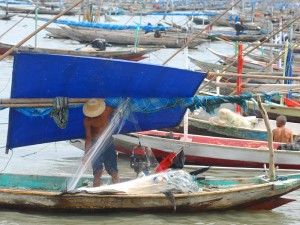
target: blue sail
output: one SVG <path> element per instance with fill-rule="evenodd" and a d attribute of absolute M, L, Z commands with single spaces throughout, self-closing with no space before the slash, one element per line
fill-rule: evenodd
<path fill-rule="evenodd" d="M 179 98 L 192 97 L 203 80 L 206 74 L 163 66 L 136 62 L 86 57 L 24 53 L 15 53 L 14 60 L 13 75 L 11 93 L 11 98 L 53 98 L 57 97 L 82 98 L 115 98 L 119 97 L 142 98 Z M 42 143 L 66 140 L 84 137 L 83 117 L 82 107 L 69 109 L 69 120 L 66 129 L 60 129 L 48 115 L 42 116 L 31 117 L 23 113 L 19 110 L 11 108 L 9 115 L 9 126 L 7 140 L 7 148 L 12 148 L 37 144 Z M 141 130 L 157 129 L 176 126 L 180 123 L 186 109 L 181 107 L 166 108 L 153 113 L 134 112 L 134 115 L 138 122 L 139 128 Z M 127 121 L 121 132 L 132 132 L 136 131 L 136 125 L 131 121 Z"/>

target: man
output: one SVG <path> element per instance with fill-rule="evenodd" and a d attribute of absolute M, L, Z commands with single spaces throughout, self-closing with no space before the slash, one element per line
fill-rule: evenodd
<path fill-rule="evenodd" d="M 92 146 L 97 140 L 97 139 L 105 129 L 108 125 L 110 121 L 110 117 L 113 112 L 113 108 L 106 105 L 103 99 L 97 99 L 93 98 L 83 105 L 83 112 L 85 116 L 84 123 L 85 130 L 86 134 L 85 147 L 85 156 L 83 157 L 83 161 L 86 162 L 86 155 Z M 112 178 L 112 182 L 115 183 L 119 182 L 119 178 L 117 166 L 117 157 L 114 146 L 113 142 L 113 138 L 111 137 L 105 149 L 98 154 L 96 158 L 92 160 L 92 164 L 94 179 L 93 186 L 96 187 L 100 186 L 100 179 L 103 173 L 103 163 L 107 172 Z"/>
<path fill-rule="evenodd" d="M 278 142 L 288 143 L 293 142 L 293 134 L 291 130 L 285 127 L 285 125 L 287 121 L 286 117 L 282 115 L 281 115 L 276 118 L 276 124 L 277 128 L 272 131 L 273 135 L 273 141 Z"/>
<path fill-rule="evenodd" d="M 240 20 L 238 20 L 235 24 L 236 35 L 239 36 L 241 32 L 245 31 L 244 30 L 244 27 Z"/>

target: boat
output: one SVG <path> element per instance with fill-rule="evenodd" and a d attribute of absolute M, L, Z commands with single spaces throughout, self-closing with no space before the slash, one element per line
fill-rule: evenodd
<path fill-rule="evenodd" d="M 60 28 L 48 27 L 43 28 L 49 33 L 45 34 L 49 37 L 53 38 L 68 39 L 68 35 L 67 33 L 63 31 L 64 30 Z"/>
<path fill-rule="evenodd" d="M 229 21 L 224 19 L 220 19 L 216 21 L 214 25 L 218 26 L 222 26 L 233 27 L 233 29 L 235 24 L 234 21 Z M 250 22 L 246 22 L 242 24 L 244 25 L 243 26 L 245 30 L 261 30 L 261 27 L 259 26 L 255 23 Z"/>
<path fill-rule="evenodd" d="M 267 141 L 268 139 L 267 129 L 266 128 L 264 122 L 261 118 L 257 118 L 254 116 L 244 117 L 240 116 L 239 120 L 236 120 L 236 124 L 230 123 L 226 123 L 226 120 L 221 120 L 221 124 L 219 121 L 219 117 L 217 116 L 207 118 L 207 114 L 201 111 L 198 113 L 190 114 L 188 120 L 189 127 L 192 129 L 194 134 L 205 134 L 207 131 L 213 135 L 222 135 L 222 137 L 240 138 L 250 140 L 258 140 Z M 295 123 L 287 122 L 286 126 L 290 128 L 293 132 L 294 136 L 294 140 L 300 134 L 300 130 L 299 126 Z M 271 128 L 272 129 L 276 128 L 276 120 L 269 120 Z"/>
<path fill-rule="evenodd" d="M 120 21 L 118 19 L 109 15 L 105 14 L 104 17 L 106 22 L 115 22 Z"/>
<path fill-rule="evenodd" d="M 246 178 L 217 179 L 201 178 L 196 182 L 200 190 L 193 193 L 176 193 L 172 194 L 174 200 L 172 202 L 164 193 L 134 194 L 128 194 L 120 191 L 114 192 L 114 185 L 101 186 L 111 190 L 104 193 L 69 193 L 65 191 L 65 182 L 68 177 L 48 176 L 34 175 L 36 176 L 13 174 L 2 174 L 0 180 L 0 207 L 3 209 L 11 209 L 54 212 L 101 213 L 110 212 L 130 212 L 174 213 L 172 212 L 185 213 L 209 211 L 240 210 L 270 210 L 295 200 L 287 198 L 281 196 L 300 188 L 300 183 L 299 176 L 281 176 L 274 182 L 262 177 Z M 89 177 L 83 177 L 82 181 L 91 180 Z M 151 189 L 155 191 L 155 187 Z"/>
<path fill-rule="evenodd" d="M 268 142 L 264 141 L 245 140 L 241 139 L 215 137 L 209 136 L 188 134 L 185 142 L 183 133 L 171 133 L 171 139 L 170 136 L 170 132 L 164 131 L 152 130 L 150 131 L 146 131 L 127 134 L 120 134 L 115 136 L 115 144 L 117 151 L 130 155 L 133 147 L 140 144 L 143 146 L 150 147 L 157 158 L 164 158 L 171 152 L 177 153 L 182 147 L 184 151 L 186 164 L 194 164 L 210 166 L 241 167 L 262 168 L 269 163 L 269 155 Z M 275 165 L 282 169 L 300 169 L 300 152 L 298 151 L 274 150 L 275 158 Z M 274 149 L 281 145 L 281 143 L 274 143 L 273 145 Z"/>
<path fill-rule="evenodd" d="M 257 61 L 248 59 L 244 59 L 244 67 L 246 68 L 250 68 L 260 70 L 264 70 L 268 63 L 264 62 Z M 215 51 L 210 48 L 207 48 L 210 52 L 219 57 L 227 64 L 230 64 L 236 61 L 236 57 L 223 54 Z M 273 64 L 272 66 L 274 70 L 283 70 L 283 68 L 276 64 Z M 293 67 L 293 71 L 298 72 L 300 72 L 300 68 L 298 67 Z"/>
<path fill-rule="evenodd" d="M 16 15 L 14 14 L 6 14 L 4 15 L 0 15 L 0 20 L 9 20 L 14 16 Z"/>
<path fill-rule="evenodd" d="M 35 10 L 35 5 L 25 5 L 15 6 L 17 5 L 12 6 L 0 5 L 0 9 L 15 13 L 30 13 L 34 14 Z M 63 11 L 64 10 L 57 9 L 53 9 L 44 7 L 40 7 L 39 6 L 38 13 L 41 14 L 57 15 Z M 72 10 L 70 11 L 65 13 L 65 15 L 75 15 L 77 12 L 77 10 Z"/>
<path fill-rule="evenodd" d="M 63 27 L 64 34 L 67 33 L 69 38 L 75 40 L 82 42 L 90 42 L 97 38 L 105 39 L 109 43 L 114 44 L 127 45 L 131 45 L 135 43 L 136 36 L 134 31 L 130 32 L 125 32 L 122 30 L 117 31 L 100 29 L 84 29 L 84 30 L 73 28 L 69 28 Z M 144 34 L 139 33 L 142 34 L 138 36 L 137 41 L 139 45 L 163 45 L 167 48 L 180 48 L 184 45 L 186 41 L 186 37 L 179 37 L 165 36 L 163 35 L 159 38 L 155 38 L 152 33 Z M 189 48 L 194 48 L 203 43 L 207 41 L 202 39 L 197 39 L 189 44 Z"/>
<path fill-rule="evenodd" d="M 155 97 L 160 98 L 166 103 L 166 98 L 181 98 L 189 100 L 204 79 L 205 74 L 162 66 L 118 60 L 60 55 L 26 53 L 16 52 L 14 56 L 14 62 L 11 98 L 6 103 L 6 107 L 10 107 L 7 149 L 44 143 L 84 137 L 82 105 L 68 108 L 68 124 L 62 130 L 48 115 L 47 107 L 53 106 L 53 97 L 60 96 L 67 96 L 70 104 L 74 101 L 70 98 L 84 98 L 76 103 L 86 102 L 86 98 L 96 97 L 104 97 L 108 102 L 118 104 L 124 100 L 119 97 L 137 99 L 130 109 L 135 113 L 135 120 L 140 122 L 138 127 L 143 130 L 173 126 L 179 123 L 186 110 L 186 106 L 182 107 L 177 102 L 165 105 L 159 104 L 154 108 L 149 106 L 147 99 Z M 192 178 L 193 191 L 178 189 L 164 189 L 166 194 L 160 193 L 161 189 L 151 188 L 149 193 L 136 194 L 119 188 L 132 184 L 143 183 L 144 179 L 155 187 L 165 181 L 172 184 L 168 175 L 177 178 L 178 174 L 176 170 L 161 173 L 127 182 L 99 187 L 101 192 L 95 192 L 95 188 L 83 187 L 82 180 L 77 184 L 74 190 L 67 186 L 66 177 L 8 174 L 1 174 L 0 181 L 0 208 L 51 211 L 86 212 L 138 211 L 145 212 L 194 212 L 235 209 L 269 210 L 292 201 L 281 196 L 298 189 L 300 185 L 300 178 L 294 175 L 279 177 L 275 180 L 266 176 L 250 178 L 214 179 L 199 177 Z M 121 131 L 125 133 L 135 130 L 132 121 L 126 121 Z M 25 112 L 26 101 L 30 102 L 31 109 Z M 146 108 L 139 103 L 143 97 Z M 123 107 L 116 115 L 124 113 Z M 43 112 L 39 107 L 46 107 Z M 29 63 L 36 66 L 28 67 Z M 293 163 L 295 157 L 288 163 Z M 31 110 L 37 107 L 40 110 Z M 1 100 L 1 105 L 6 101 Z"/>
<path fill-rule="evenodd" d="M 286 106 L 273 103 L 264 102 L 263 105 L 270 119 L 277 119 L 275 118 L 279 115 L 284 115 L 288 118 L 287 119 L 289 122 L 300 123 L 300 111 L 299 107 L 288 107 Z M 255 107 L 250 101 L 248 105 L 249 107 L 249 113 L 253 113 Z M 257 115 L 259 117 L 261 117 L 261 114 L 259 109 L 256 110 L 258 110 Z"/>
<path fill-rule="evenodd" d="M 82 48 L 78 50 L 62 49 L 56 49 L 36 47 L 37 48 L 30 46 L 21 46 L 16 49 L 16 51 L 23 52 L 36 53 L 57 54 L 66 55 L 83 56 L 96 57 L 109 58 L 129 60 L 134 61 L 138 61 L 143 59 L 147 57 L 143 56 L 153 51 L 158 50 L 156 49 L 147 49 L 137 48 L 135 52 L 133 48 L 132 49 L 126 48 L 128 49 L 121 49 L 117 50 L 113 48 L 107 48 L 107 50 L 105 50 L 101 51 L 91 47 L 87 48 L 87 47 Z M 0 55 L 3 54 L 15 45 L 0 42 Z"/>
<path fill-rule="evenodd" d="M 284 98 L 284 99 L 286 106 L 291 107 L 296 107 L 294 108 L 299 107 L 300 107 L 300 102 L 298 101 L 287 98 Z"/>
<path fill-rule="evenodd" d="M 238 35 L 234 34 L 230 35 L 231 34 L 222 34 L 218 35 L 218 37 L 226 41 L 233 41 L 250 42 L 254 42 L 258 40 L 259 40 L 263 41 L 265 36 L 266 35 L 260 34 L 242 34 Z"/>
<path fill-rule="evenodd" d="M 195 65 L 199 67 L 205 72 L 211 71 L 215 71 L 220 70 L 218 71 L 223 71 L 224 68 L 226 68 L 226 65 L 222 65 L 220 64 L 207 62 L 196 59 L 190 56 L 188 56 L 189 60 Z M 228 72 L 237 72 L 237 67 L 233 66 L 232 66 L 225 70 Z M 243 68 L 243 73 L 257 72 L 257 70 L 247 68 Z"/>

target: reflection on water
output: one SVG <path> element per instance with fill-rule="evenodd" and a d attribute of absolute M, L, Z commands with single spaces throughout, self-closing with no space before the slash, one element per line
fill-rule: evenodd
<path fill-rule="evenodd" d="M 112 214 L 96 215 L 84 215 L 52 213 L 36 213 L 30 212 L 0 211 L 0 225 L 35 224 L 71 224 L 75 225 L 80 224 L 123 224 L 121 225 L 144 224 L 166 225 L 173 224 L 234 224 L 238 225 L 253 224 L 300 224 L 300 192 L 296 191 L 284 196 L 298 200 L 271 211 L 261 211 L 257 212 L 243 211 L 230 211 L 215 213 L 169 214 L 116 213 Z M 6 173 L 38 174 L 71 175 L 75 172 L 79 164 L 84 152 L 65 142 L 37 145 L 14 149 L 11 157 L 12 152 L 8 155 L 4 154 L 8 119 L 8 110 L 2 110 L 0 113 L 0 146 L 0 171 Z M 214 63 L 219 59 L 205 49 L 209 47 L 228 54 L 234 54 L 234 47 L 220 42 L 208 42 L 189 52 L 192 57 Z M 12 71 L 13 58 L 10 57 L 0 62 L 0 98 L 8 98 L 10 95 L 10 86 Z M 20 24 L 1 39 L 2 42 L 17 43 L 34 30 L 34 19 L 24 19 Z M 55 47 L 73 49 L 85 46 L 75 41 L 65 40 L 49 39 L 45 38 L 46 32 L 42 31 L 38 36 L 38 46 L 53 48 Z M 248 171 L 244 172 L 235 170 L 228 170 L 224 171 L 211 168 L 204 175 L 218 177 L 246 177 L 262 174 L 258 171 Z M 175 53 L 178 49 L 163 49 L 150 54 L 148 58 L 142 61 L 161 64 Z M 129 177 L 134 178 L 137 174 L 130 168 L 129 157 L 123 157 L 118 159 L 118 165 L 121 178 Z M 0 21 L 0 35 L 22 18 L 15 15 L 11 21 Z M 180 53 L 167 64 L 176 67 L 184 67 L 184 54 Z M 156 21 L 154 16 L 147 16 L 141 21 L 146 23 Z M 131 22 L 133 24 L 140 21 L 139 17 L 135 17 Z M 93 175 L 90 167 L 84 174 Z M 34 38 L 27 43 L 33 45 Z M 174 17 L 175 22 L 181 19 Z M 124 17 L 124 22 L 130 18 Z M 39 21 L 39 26 L 43 23 Z M 191 63 L 191 67 L 196 68 Z"/>

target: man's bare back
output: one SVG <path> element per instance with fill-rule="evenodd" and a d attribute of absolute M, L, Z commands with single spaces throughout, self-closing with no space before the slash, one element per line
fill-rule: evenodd
<path fill-rule="evenodd" d="M 285 127 L 279 127 L 277 128 L 272 131 L 273 133 L 273 139 L 275 142 L 279 142 L 288 143 L 293 142 L 293 134 L 291 130 Z"/>

